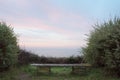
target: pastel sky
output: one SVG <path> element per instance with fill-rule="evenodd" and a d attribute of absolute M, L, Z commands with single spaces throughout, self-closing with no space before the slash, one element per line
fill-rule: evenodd
<path fill-rule="evenodd" d="M 85 34 L 89 34 L 89 32 L 93 29 L 92 27 L 96 22 L 101 23 L 115 16 L 119 16 L 120 14 L 120 0 L 0 0 L 0 21 L 4 21 L 9 25 L 13 27 L 15 32 L 18 36 L 18 41 L 21 48 L 24 48 L 35 53 L 39 55 L 63 57 L 65 56 L 78 55 L 79 53 L 79 49 L 84 46 L 86 45 L 86 41 L 87 37 Z"/>

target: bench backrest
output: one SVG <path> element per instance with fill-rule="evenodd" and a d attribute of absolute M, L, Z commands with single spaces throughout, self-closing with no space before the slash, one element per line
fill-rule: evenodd
<path fill-rule="evenodd" d="M 56 67 L 57 67 L 61 66 L 62 68 L 62 66 L 65 67 L 67 67 L 77 66 L 81 67 L 79 66 L 83 67 L 82 66 L 88 67 L 92 66 L 89 64 L 31 64 L 32 66 L 36 66 L 40 67 L 38 66 L 45 67 L 43 66 L 53 67 L 51 66 Z"/>

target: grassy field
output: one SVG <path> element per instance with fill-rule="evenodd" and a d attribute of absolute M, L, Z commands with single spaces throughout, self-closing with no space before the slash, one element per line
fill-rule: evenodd
<path fill-rule="evenodd" d="M 67 68 L 63 67 L 65 68 L 58 67 L 54 67 L 52 68 L 52 72 L 50 73 L 39 73 L 37 69 L 35 67 L 27 66 L 23 66 L 25 67 L 13 68 L 10 70 L 6 72 L 0 73 L 0 80 L 120 80 L 120 78 L 113 77 L 109 76 L 105 76 L 102 72 L 102 70 L 98 69 L 92 69 L 86 73 L 84 74 L 71 74 L 70 71 L 71 73 L 71 68 Z"/>

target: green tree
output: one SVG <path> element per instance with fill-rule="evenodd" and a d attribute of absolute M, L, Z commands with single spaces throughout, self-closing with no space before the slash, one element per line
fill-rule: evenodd
<path fill-rule="evenodd" d="M 104 23 L 100 25 L 101 24 L 98 24 L 94 26 L 94 30 L 90 33 L 88 40 L 87 46 L 83 48 L 84 55 L 87 62 L 91 63 L 93 66 L 104 67 L 107 69 L 111 70 L 115 72 L 119 75 L 120 75 L 120 19 L 118 18 L 113 19 L 115 20 L 109 20 L 109 21 Z"/>
<path fill-rule="evenodd" d="M 17 60 L 17 54 L 18 50 L 17 41 L 16 35 L 14 33 L 13 28 L 11 28 L 11 27 L 6 25 L 6 23 L 2 22 L 0 24 L 0 68 L 1 70 L 5 68 L 7 68 L 15 64 Z"/>

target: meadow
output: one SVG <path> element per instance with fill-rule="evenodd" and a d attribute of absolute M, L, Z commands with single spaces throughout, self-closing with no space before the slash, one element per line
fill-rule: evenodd
<path fill-rule="evenodd" d="M 37 69 L 35 68 L 37 67 L 27 66 L 23 66 L 19 67 L 16 67 L 12 68 L 8 71 L 4 71 L 3 73 L 0 73 L 0 80 L 120 80 L 120 78 L 119 78 L 112 76 L 105 76 L 102 71 L 101 69 L 95 69 L 97 68 L 91 69 L 87 72 L 80 74 L 71 74 L 70 71 L 71 73 L 71 68 L 63 67 L 65 68 L 59 67 L 54 67 L 52 68 L 52 72 L 50 73 L 45 72 L 41 73 L 39 73 Z"/>

